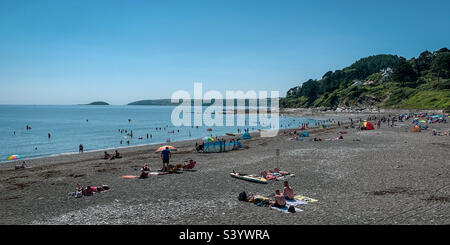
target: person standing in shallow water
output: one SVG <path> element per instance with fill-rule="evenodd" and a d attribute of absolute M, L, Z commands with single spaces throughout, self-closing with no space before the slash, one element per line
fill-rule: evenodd
<path fill-rule="evenodd" d="M 84 148 L 82 144 L 80 144 L 79 147 L 79 153 L 82 153 L 83 152 L 83 148 Z"/>
<path fill-rule="evenodd" d="M 48 139 L 52 138 L 51 137 L 51 134 L 49 132 L 48 134 Z"/>

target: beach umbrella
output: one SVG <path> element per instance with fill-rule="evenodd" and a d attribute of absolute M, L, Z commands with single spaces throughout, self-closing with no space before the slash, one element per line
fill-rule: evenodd
<path fill-rule="evenodd" d="M 12 155 L 8 157 L 8 160 L 16 160 L 22 158 L 20 155 Z"/>
<path fill-rule="evenodd" d="M 203 137 L 202 140 L 205 141 L 213 141 L 215 140 L 211 137 Z"/>
<path fill-rule="evenodd" d="M 156 151 L 156 153 L 161 152 L 166 149 L 167 146 L 169 150 L 176 151 L 177 149 L 173 146 L 166 145 L 164 146 L 159 147 Z"/>

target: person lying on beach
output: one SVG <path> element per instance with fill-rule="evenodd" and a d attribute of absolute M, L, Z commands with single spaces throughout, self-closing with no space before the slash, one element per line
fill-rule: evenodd
<path fill-rule="evenodd" d="M 171 165 L 169 168 L 168 172 L 171 173 L 176 172 L 183 168 L 183 165 L 181 164 L 175 164 L 175 166 Z"/>
<path fill-rule="evenodd" d="M 92 186 L 88 186 L 84 188 L 83 189 L 79 183 L 77 183 L 76 187 L 76 191 L 74 192 L 69 193 L 70 196 L 74 196 L 77 198 L 79 198 L 83 196 L 91 196 L 96 193 L 99 192 L 105 191 L 110 189 L 109 186 L 105 185 L 99 186 L 98 187 Z"/>
<path fill-rule="evenodd" d="M 23 163 L 20 165 L 15 165 L 15 170 L 29 168 L 29 167 L 24 160 Z"/>
<path fill-rule="evenodd" d="M 329 141 L 331 140 L 335 141 L 333 140 L 342 140 L 343 138 L 343 136 L 338 136 L 340 137 L 325 139 Z"/>
<path fill-rule="evenodd" d="M 190 161 L 185 161 L 183 164 L 182 168 L 185 169 L 193 169 L 196 163 L 197 162 L 191 159 L 188 160 Z"/>
<path fill-rule="evenodd" d="M 141 173 L 139 177 L 140 179 L 144 179 L 149 177 L 148 176 L 150 172 L 150 168 L 148 164 L 144 164 L 144 165 L 141 169 Z"/>
<path fill-rule="evenodd" d="M 280 190 L 276 190 L 275 192 L 274 199 L 273 201 L 270 201 L 270 207 L 284 208 L 286 205 L 286 200 L 284 196 L 280 193 Z"/>
<path fill-rule="evenodd" d="M 284 175 L 288 175 L 289 173 L 290 172 L 280 170 L 279 168 L 275 167 L 273 172 L 279 174 Z"/>
<path fill-rule="evenodd" d="M 271 180 L 279 178 L 286 175 L 289 175 L 290 173 L 286 171 L 282 171 L 277 168 L 276 167 L 273 171 L 269 169 L 268 171 L 264 170 L 260 172 L 260 176 L 269 180 Z"/>
<path fill-rule="evenodd" d="M 93 194 L 107 190 L 109 190 L 109 187 L 107 185 L 104 185 L 100 186 L 89 186 L 85 187 L 82 191 L 82 194 L 85 196 L 92 196 Z"/>
<path fill-rule="evenodd" d="M 289 186 L 288 181 L 284 181 L 283 186 L 284 184 L 283 195 L 286 200 L 294 200 L 294 193 L 293 188 Z"/>

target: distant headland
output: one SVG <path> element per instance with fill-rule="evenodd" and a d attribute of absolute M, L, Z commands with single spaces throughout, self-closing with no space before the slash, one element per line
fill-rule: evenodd
<path fill-rule="evenodd" d="M 111 105 L 107 103 L 102 101 L 97 101 L 93 102 L 85 105 Z"/>

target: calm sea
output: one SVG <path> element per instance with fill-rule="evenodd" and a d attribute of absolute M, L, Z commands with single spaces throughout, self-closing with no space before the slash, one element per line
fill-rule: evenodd
<path fill-rule="evenodd" d="M 168 137 L 171 142 L 190 139 L 195 139 L 207 136 L 222 136 L 226 133 L 237 133 L 237 129 L 247 128 L 242 126 L 224 127 L 211 127 L 213 131 L 207 131 L 207 126 L 192 127 L 188 126 L 176 127 L 171 124 L 171 116 L 174 106 L 86 106 L 82 105 L 66 106 L 22 105 L 0 105 L 0 137 L 1 141 L 0 154 L 0 162 L 4 162 L 11 154 L 18 154 L 25 158 L 32 158 L 67 153 L 78 152 L 78 144 L 83 144 L 85 151 L 160 143 L 165 142 Z M 307 122 L 314 124 L 315 119 L 280 117 L 280 128 L 294 127 Z M 266 127 L 259 125 L 254 127 L 249 126 L 250 132 Z M 132 138 L 124 132 L 120 132 L 120 129 L 134 132 Z M 31 131 L 26 129 L 27 125 L 31 127 Z M 153 137 L 147 139 L 147 133 Z M 47 138 L 50 132 L 51 137 Z"/>

